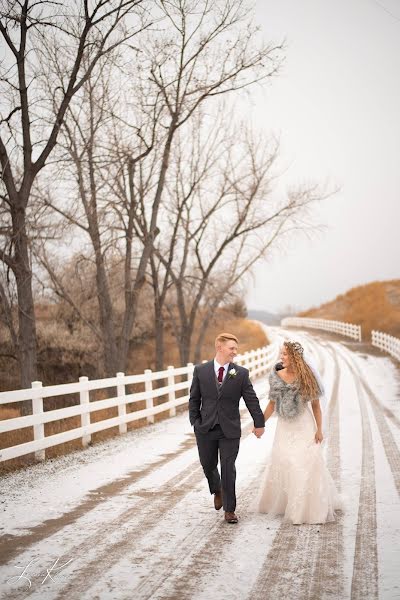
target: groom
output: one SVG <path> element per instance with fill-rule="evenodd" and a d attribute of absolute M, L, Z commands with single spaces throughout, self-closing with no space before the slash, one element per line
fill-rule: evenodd
<path fill-rule="evenodd" d="M 243 398 L 254 422 L 256 438 L 263 435 L 265 422 L 259 401 L 250 381 L 248 369 L 232 363 L 238 351 L 238 340 L 234 335 L 220 332 L 215 341 L 216 354 L 214 360 L 195 366 L 189 400 L 189 413 L 190 423 L 194 426 L 200 461 L 209 485 L 210 493 L 214 495 L 214 504 L 216 511 L 224 506 L 225 520 L 229 523 L 237 523 L 238 519 L 235 513 L 236 504 L 235 485 L 236 474 L 235 463 L 239 448 L 241 432 L 239 405 L 240 398 Z M 218 449 L 221 463 L 221 478 L 218 471 Z"/>

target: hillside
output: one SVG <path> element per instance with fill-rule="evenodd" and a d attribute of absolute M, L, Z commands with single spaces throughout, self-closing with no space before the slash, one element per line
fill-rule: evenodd
<path fill-rule="evenodd" d="M 363 334 L 369 336 L 372 329 L 388 333 L 396 337 L 400 337 L 400 279 L 386 281 L 378 281 L 353 288 L 344 294 L 338 296 L 332 301 L 324 304 L 317 308 L 312 308 L 298 314 L 302 317 L 322 318 L 343 321 L 362 325 Z"/>

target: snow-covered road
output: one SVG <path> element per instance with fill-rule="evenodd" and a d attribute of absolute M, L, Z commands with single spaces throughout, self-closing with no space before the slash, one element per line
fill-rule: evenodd
<path fill-rule="evenodd" d="M 289 331 L 289 336 L 302 342 L 321 370 L 326 388 L 324 449 L 328 466 L 345 501 L 345 510 L 335 523 L 320 526 L 312 525 L 292 526 L 256 513 L 254 503 L 258 484 L 273 438 L 276 419 L 269 420 L 264 437 L 258 441 L 251 433 L 252 424 L 244 408 L 242 423 L 243 435 L 237 464 L 238 526 L 230 526 L 223 521 L 223 512 L 215 512 L 199 462 L 195 440 L 186 413 L 69 455 L 38 464 L 1 478 L 2 516 L 0 558 L 0 594 L 2 598 L 65 599 L 72 600 L 97 599 L 230 600 L 237 599 L 300 600 L 325 598 L 375 600 L 400 599 L 400 385 L 398 371 L 389 358 L 365 353 L 357 343 L 336 341 L 323 334 Z M 253 383 L 265 407 L 267 383 L 264 378 Z M 269 330 L 269 336 L 283 337 L 287 332 L 277 327 Z"/>

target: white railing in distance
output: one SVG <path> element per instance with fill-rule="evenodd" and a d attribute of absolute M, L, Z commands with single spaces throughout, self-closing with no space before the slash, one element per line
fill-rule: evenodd
<path fill-rule="evenodd" d="M 340 334 L 344 336 L 350 337 L 359 341 L 361 341 L 362 337 L 361 326 L 353 324 L 338 321 L 322 319 L 317 319 L 302 317 L 287 317 L 281 320 L 281 327 L 301 327 L 318 329 Z"/>
<path fill-rule="evenodd" d="M 191 362 L 184 367 L 176 368 L 170 365 L 165 371 L 153 372 L 148 368 L 144 373 L 136 375 L 127 375 L 118 372 L 116 377 L 91 381 L 86 377 L 80 377 L 79 382 L 75 383 L 42 387 L 42 382 L 32 382 L 32 388 L 0 393 L 0 406 L 30 400 L 32 401 L 32 414 L 8 419 L 0 420 L 0 432 L 16 431 L 28 427 L 33 427 L 33 440 L 0 450 L 0 462 L 23 456 L 34 452 L 36 460 L 44 460 L 46 449 L 72 440 L 81 439 L 83 448 L 89 444 L 93 433 L 118 426 L 120 435 L 126 432 L 128 423 L 146 418 L 148 423 L 154 423 L 154 415 L 168 411 L 170 416 L 176 415 L 176 408 L 187 403 L 194 367 Z M 237 356 L 235 362 L 249 369 L 251 378 L 256 378 L 266 373 L 272 366 L 279 352 L 278 344 L 272 344 Z M 45 436 L 43 424 L 60 420 L 75 416 L 80 416 L 80 426 L 61 433 Z M 43 399 L 51 397 L 64 396 L 69 394 L 79 394 L 79 403 L 65 408 L 43 411 Z M 111 407 L 118 407 L 118 416 L 91 423 L 91 413 Z M 90 401 L 90 391 L 115 388 L 117 396 L 102 400 Z M 144 392 L 126 393 L 126 386 L 139 383 L 144 384 Z M 126 406 L 145 400 L 146 408 L 127 413 Z M 153 382 L 165 378 L 169 384 L 162 387 L 153 387 Z M 168 400 L 154 407 L 153 399 L 164 395 Z M 185 395 L 176 397 L 176 392 L 185 390 Z"/>
<path fill-rule="evenodd" d="M 372 345 L 379 348 L 384 351 L 390 354 L 398 360 L 400 361 L 400 339 L 380 331 L 372 330 L 371 335 L 372 341 Z"/>

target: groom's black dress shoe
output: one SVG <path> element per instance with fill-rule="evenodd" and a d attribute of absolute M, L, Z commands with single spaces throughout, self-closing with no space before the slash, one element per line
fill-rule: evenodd
<path fill-rule="evenodd" d="M 214 506 L 216 510 L 220 510 L 223 504 L 222 499 L 222 492 L 220 489 L 220 491 L 214 494 Z"/>
<path fill-rule="evenodd" d="M 226 521 L 231 524 L 235 524 L 238 523 L 238 519 L 235 513 L 233 512 L 225 512 L 225 521 Z"/>

